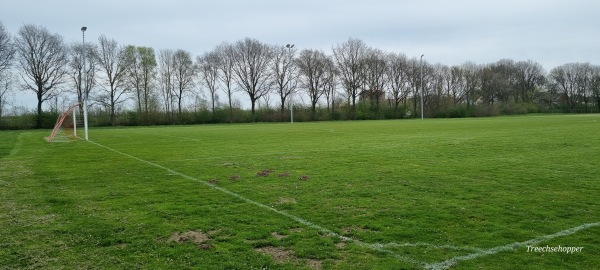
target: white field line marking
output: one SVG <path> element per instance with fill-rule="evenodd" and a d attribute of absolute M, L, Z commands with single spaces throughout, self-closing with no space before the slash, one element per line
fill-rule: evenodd
<path fill-rule="evenodd" d="M 471 247 L 462 247 L 450 245 L 439 245 L 428 243 L 421 242 L 411 243 L 405 243 L 401 244 L 395 243 L 391 242 L 393 243 L 381 244 L 377 244 L 384 248 L 387 247 L 428 247 L 438 249 L 444 249 L 460 251 L 482 252 L 485 250 L 483 249 Z"/>
<path fill-rule="evenodd" d="M 513 250 L 520 247 L 535 245 L 547 240 L 576 233 L 576 232 L 593 227 L 600 226 L 600 222 L 595 223 L 589 223 L 565 230 L 549 235 L 542 236 L 537 238 L 522 242 L 517 242 L 502 246 L 500 246 L 467 255 L 454 257 L 445 261 L 438 263 L 430 264 L 426 264 L 424 267 L 427 269 L 436 270 L 440 270 L 447 269 L 451 267 L 461 261 L 470 260 L 485 256 L 494 254 L 505 251 Z"/>
<path fill-rule="evenodd" d="M 87 141 L 93 144 L 119 154 L 141 162 L 146 164 L 166 171 L 170 174 L 179 176 L 192 181 L 204 184 L 209 187 L 246 202 L 270 211 L 293 220 L 308 227 L 312 228 L 329 235 L 342 239 L 343 241 L 352 242 L 358 245 L 375 251 L 382 252 L 392 255 L 402 261 L 423 267 L 427 265 L 426 263 L 407 257 L 385 249 L 383 245 L 366 243 L 352 238 L 340 235 L 338 233 L 315 224 L 299 217 L 258 202 L 245 197 L 237 193 L 185 174 L 181 173 L 160 165 L 128 154 L 92 141 Z"/>

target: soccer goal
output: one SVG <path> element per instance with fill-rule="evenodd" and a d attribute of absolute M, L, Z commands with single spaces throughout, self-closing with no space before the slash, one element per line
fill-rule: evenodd
<path fill-rule="evenodd" d="M 59 116 L 50 136 L 45 138 L 49 142 L 68 142 L 73 141 L 79 139 L 78 134 L 78 128 L 80 128 L 80 132 L 82 131 L 84 124 L 83 117 L 79 108 L 79 104 L 77 103 L 70 106 L 65 110 L 60 113 Z"/>

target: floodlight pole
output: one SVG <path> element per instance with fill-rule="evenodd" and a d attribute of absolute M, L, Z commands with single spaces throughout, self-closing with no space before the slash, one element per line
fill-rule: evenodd
<path fill-rule="evenodd" d="M 420 96 L 421 118 L 423 121 L 424 117 L 424 111 L 423 92 L 423 58 L 424 54 L 422 54 L 420 60 L 420 77 L 421 91 Z"/>
<path fill-rule="evenodd" d="M 88 129 L 87 108 L 87 103 L 88 95 L 87 86 L 88 88 L 87 81 L 87 77 L 86 60 L 86 56 L 87 52 L 85 46 L 85 31 L 88 29 L 84 25 L 81 29 L 83 36 L 83 57 L 82 55 L 83 63 L 83 70 L 85 83 L 85 87 L 83 90 L 83 110 L 84 124 L 84 128 L 85 140 L 88 141 Z M 80 87 L 83 87 L 83 83 L 81 81 L 80 83 Z"/>
<path fill-rule="evenodd" d="M 290 92 L 290 123 L 292 123 L 294 122 L 293 111 L 293 103 L 292 98 L 293 94 L 294 93 Z M 294 44 L 288 44 L 287 43 L 286 48 L 288 48 L 288 55 L 291 56 L 291 50 L 294 46 Z"/>

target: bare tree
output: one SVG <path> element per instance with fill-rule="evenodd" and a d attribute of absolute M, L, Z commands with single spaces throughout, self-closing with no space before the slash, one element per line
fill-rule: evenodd
<path fill-rule="evenodd" d="M 585 110 L 589 109 L 590 103 L 600 101 L 598 91 L 600 83 L 600 74 L 597 67 L 588 63 L 569 63 L 553 68 L 548 75 L 550 83 L 549 84 L 552 89 L 556 89 L 561 95 L 566 106 L 570 109 L 576 109 L 578 105 L 583 103 Z"/>
<path fill-rule="evenodd" d="M 464 98 L 465 90 L 465 86 L 464 71 L 462 67 L 458 66 L 453 66 L 450 68 L 451 78 L 451 86 L 449 89 L 450 92 L 448 94 L 452 99 L 453 106 L 457 106 Z"/>
<path fill-rule="evenodd" d="M 172 108 L 174 101 L 175 85 L 174 80 L 174 54 L 173 50 L 167 49 L 160 49 L 158 55 L 158 76 L 162 98 L 164 103 L 165 113 L 170 117 L 173 111 Z"/>
<path fill-rule="evenodd" d="M 205 53 L 202 57 L 198 56 L 196 60 L 197 65 L 201 79 L 208 89 L 210 93 L 211 99 L 211 110 L 214 114 L 215 110 L 215 103 L 218 98 L 217 92 L 218 88 L 219 70 L 222 65 L 220 62 L 222 59 L 219 54 L 219 53 L 215 51 Z"/>
<path fill-rule="evenodd" d="M 326 79 L 327 81 L 327 65 L 330 60 L 323 51 L 319 50 L 306 49 L 301 51 L 296 61 L 299 70 L 301 82 L 301 87 L 305 89 L 310 99 L 312 116 L 314 118 L 316 114 L 316 105 L 319 99 L 324 94 Z"/>
<path fill-rule="evenodd" d="M 6 71 L 0 73 L 1 77 L 2 75 L 2 80 L 0 80 L 0 121 L 4 115 L 4 113 L 6 110 L 8 105 L 10 105 L 10 97 L 12 93 L 12 82 L 13 82 L 11 74 L 10 74 Z"/>
<path fill-rule="evenodd" d="M 157 64 L 155 54 L 153 49 L 149 47 L 138 47 L 130 45 L 125 48 L 125 55 L 126 65 L 128 68 L 127 74 L 129 85 L 135 89 L 136 93 L 138 112 L 148 113 L 154 102 L 154 94 L 152 91 L 153 83 L 156 76 L 156 70 Z"/>
<path fill-rule="evenodd" d="M 294 57 L 296 50 L 292 45 L 288 44 L 285 46 L 276 46 L 273 48 L 274 52 L 273 59 L 271 67 L 274 78 L 276 91 L 280 99 L 281 104 L 280 107 L 280 111 L 283 118 L 287 98 L 294 92 L 297 86 L 297 80 L 298 72 L 297 67 L 294 63 Z"/>
<path fill-rule="evenodd" d="M 434 115 L 440 110 L 444 109 L 448 109 L 451 104 L 452 106 L 451 100 L 449 99 L 452 80 L 451 70 L 450 67 L 438 63 L 431 67 L 431 71 L 429 83 L 430 87 L 429 97 L 430 101 L 428 108 L 430 114 Z"/>
<path fill-rule="evenodd" d="M 572 109 L 575 107 L 576 103 L 577 84 L 576 77 L 576 63 L 569 63 L 556 67 L 550 71 L 549 76 L 551 80 L 553 85 L 561 92 L 565 98 L 565 101 L 568 107 Z"/>
<path fill-rule="evenodd" d="M 333 113 L 335 109 L 336 92 L 336 88 L 338 84 L 339 71 L 336 67 L 334 63 L 332 58 L 328 55 L 328 60 L 326 61 L 325 70 L 324 91 L 324 95 L 326 99 L 327 106 L 327 110 Z"/>
<path fill-rule="evenodd" d="M 181 114 L 182 110 L 182 106 L 183 98 L 186 92 L 191 91 L 194 85 L 194 78 L 196 75 L 196 68 L 194 65 L 191 53 L 181 49 L 178 49 L 175 53 L 173 58 L 174 68 L 175 89 L 176 91 L 175 96 L 177 97 L 178 105 L 178 113 Z"/>
<path fill-rule="evenodd" d="M 420 82 L 422 79 L 422 83 L 418 86 L 421 87 L 422 84 L 421 94 L 420 92 L 418 96 L 423 95 L 423 112 L 425 115 L 431 113 L 431 109 L 432 105 L 432 101 L 439 87 L 439 81 L 436 75 L 435 66 L 423 60 L 422 65 L 422 77 L 421 74 L 421 68 L 419 68 L 418 77 Z"/>
<path fill-rule="evenodd" d="M 484 105 L 490 105 L 496 102 L 507 102 L 512 98 L 516 96 L 516 80 L 517 76 L 514 61 L 509 59 L 503 59 L 493 63 L 491 63 L 484 66 L 481 72 L 481 92 Z"/>
<path fill-rule="evenodd" d="M 391 97 L 392 106 L 395 112 L 398 112 L 399 106 L 401 102 L 406 105 L 408 94 L 410 90 L 409 83 L 410 80 L 408 74 L 408 61 L 406 55 L 399 53 L 392 53 L 388 55 L 388 63 L 387 74 Z"/>
<path fill-rule="evenodd" d="M 417 113 L 418 107 L 418 103 L 420 95 L 419 90 L 421 87 L 420 64 L 421 64 L 419 59 L 413 57 L 413 58 L 407 60 L 407 64 L 406 75 L 408 79 L 408 83 L 410 91 L 409 96 L 412 100 L 412 104 L 413 114 L 416 118 L 419 114 Z M 425 63 L 422 64 L 425 65 Z"/>
<path fill-rule="evenodd" d="M 376 49 L 368 49 L 363 60 L 363 88 L 362 86 L 363 91 L 362 96 L 367 97 L 371 104 L 372 110 L 378 111 L 380 103 L 383 97 L 385 97 L 385 87 L 387 84 L 387 78 L 386 74 L 387 66 L 387 62 L 383 51 Z"/>
<path fill-rule="evenodd" d="M 36 94 L 37 100 L 37 127 L 42 127 L 42 106 L 43 102 L 52 98 L 57 95 L 58 87 L 65 82 L 64 78 L 67 74 L 67 68 L 68 59 L 65 46 L 61 36 L 57 34 L 52 34 L 44 27 L 32 25 L 25 25 L 21 27 L 15 40 L 19 65 L 22 71 L 21 76 L 24 83 L 24 88 L 32 91 Z"/>
<path fill-rule="evenodd" d="M 471 107 L 478 100 L 480 96 L 481 84 L 481 75 L 480 77 L 481 70 L 481 66 L 478 65 L 472 62 L 466 62 L 461 66 L 463 70 L 463 74 L 465 89 L 465 96 L 467 107 Z"/>
<path fill-rule="evenodd" d="M 269 65 L 272 59 L 272 48 L 268 45 L 251 38 L 238 41 L 233 47 L 234 51 L 234 58 L 233 71 L 235 80 L 240 88 L 247 93 L 251 103 L 251 109 L 253 120 L 255 117 L 255 110 L 256 102 L 270 91 L 271 87 L 271 75 Z"/>
<path fill-rule="evenodd" d="M 70 76 L 72 80 L 75 94 L 76 94 L 80 110 L 83 110 L 83 101 L 86 94 L 89 94 L 95 85 L 95 75 L 98 64 L 97 46 L 93 44 L 88 43 L 84 45 L 79 43 L 71 44 L 71 48 L 69 51 L 70 58 L 69 62 Z"/>
<path fill-rule="evenodd" d="M 592 76 L 592 66 L 588 63 L 578 63 L 576 66 L 576 72 L 577 94 L 577 98 L 576 96 L 578 102 L 583 102 L 586 110 L 587 110 L 590 102 L 590 97 L 592 96 L 591 91 L 590 84 Z"/>
<path fill-rule="evenodd" d="M 347 41 L 333 48 L 333 52 L 339 71 L 340 69 L 342 86 L 346 89 L 346 93 L 352 104 L 351 118 L 355 118 L 356 106 L 356 101 L 358 98 L 360 93 L 360 89 L 363 83 L 364 77 L 363 79 L 364 58 L 368 48 L 366 44 L 361 40 L 352 38 Z"/>
<path fill-rule="evenodd" d="M 3 78 L 2 76 L 12 65 L 13 58 L 15 53 L 15 49 L 11 41 L 12 38 L 3 25 L 0 21 L 0 83 Z"/>
<path fill-rule="evenodd" d="M 12 65 L 12 62 L 14 57 L 15 49 L 11 41 L 11 37 L 7 31 L 2 23 L 0 21 L 0 120 L 9 102 L 9 95 L 11 94 L 12 80 L 12 75 L 9 71 Z"/>
<path fill-rule="evenodd" d="M 262 96 L 262 100 L 264 101 L 264 109 L 269 110 L 270 110 L 271 107 L 270 107 L 272 103 L 271 104 L 271 100 L 272 96 L 268 94 L 266 94 Z M 259 108 L 263 108 L 262 105 L 263 104 L 259 102 Z"/>
<path fill-rule="evenodd" d="M 215 50 L 220 60 L 219 63 L 219 71 L 218 75 L 224 87 L 222 89 L 226 94 L 228 99 L 229 113 L 229 121 L 232 122 L 233 120 L 233 104 L 232 97 L 233 93 L 234 63 L 234 51 L 233 46 L 227 43 L 221 43 Z"/>
<path fill-rule="evenodd" d="M 103 78 L 104 82 L 104 86 L 97 97 L 97 100 L 109 108 L 110 120 L 111 125 L 116 125 L 115 116 L 117 107 L 122 103 L 126 101 L 128 91 L 125 85 L 125 73 L 127 69 L 124 57 L 124 49 L 118 46 L 118 43 L 113 39 L 109 39 L 102 34 L 99 38 L 98 60 L 100 69 L 105 73 Z"/>
<path fill-rule="evenodd" d="M 596 104 L 598 110 L 600 113 L 600 66 L 598 66 L 594 65 L 593 67 L 592 65 L 590 84 L 590 88 Z"/>
<path fill-rule="evenodd" d="M 538 63 L 531 60 L 526 61 L 522 61 L 515 64 L 515 70 L 517 78 L 516 85 L 517 89 L 517 93 L 515 93 L 515 99 L 518 103 L 519 100 L 523 102 L 530 103 L 534 101 L 534 98 L 541 87 L 545 82 L 545 72 L 541 64 Z"/>

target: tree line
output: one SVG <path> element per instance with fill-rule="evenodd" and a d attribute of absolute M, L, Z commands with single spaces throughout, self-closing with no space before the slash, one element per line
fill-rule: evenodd
<path fill-rule="evenodd" d="M 368 46 L 363 40 L 352 38 L 333 46 L 331 52 L 310 48 L 299 50 L 292 45 L 270 45 L 249 37 L 232 43 L 224 42 L 209 51 L 195 57 L 186 50 L 161 49 L 157 51 L 150 47 L 121 44 L 101 34 L 97 41 L 67 44 L 59 34 L 49 32 L 44 26 L 24 24 L 13 37 L 0 22 L 0 121 L 10 102 L 8 96 L 15 89 L 29 92 L 37 98 L 35 127 L 44 126 L 43 102 L 54 102 L 56 111 L 59 99 L 65 101 L 72 97 L 81 104 L 84 97 L 89 96 L 89 112 L 97 119 L 93 123 L 101 125 L 260 121 L 288 121 L 290 107 L 297 109 L 297 118 L 305 120 L 409 118 L 420 117 L 422 97 L 424 117 L 460 117 L 550 111 L 600 111 L 600 66 L 584 63 L 568 63 L 547 71 L 537 62 L 505 59 L 486 64 L 467 63 L 453 66 L 434 64 L 397 52 L 387 52 Z M 251 109 L 243 110 L 239 96 Z"/>

